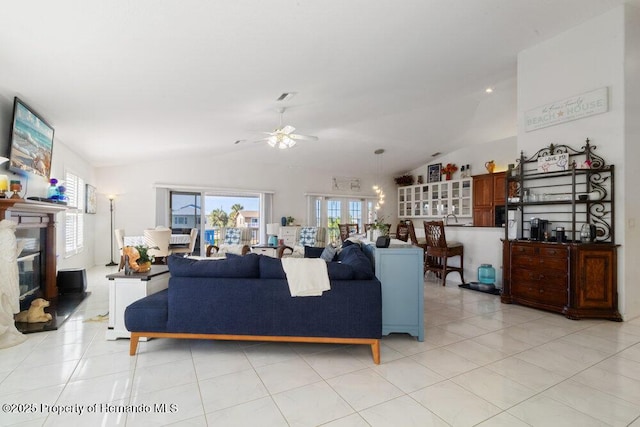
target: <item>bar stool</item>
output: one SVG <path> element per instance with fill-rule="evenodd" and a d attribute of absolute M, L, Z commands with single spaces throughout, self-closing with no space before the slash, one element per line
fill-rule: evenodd
<path fill-rule="evenodd" d="M 432 271 L 442 278 L 442 286 L 446 285 L 446 276 L 451 272 L 459 272 L 463 284 L 465 283 L 463 273 L 464 275 L 463 259 L 464 261 L 464 249 L 462 244 L 458 242 L 447 242 L 445 235 L 444 225 L 443 221 L 424 221 L 425 236 L 427 243 L 427 248 L 425 254 L 425 271 Z M 448 258 L 460 255 L 460 267 L 456 267 L 448 265 Z"/>

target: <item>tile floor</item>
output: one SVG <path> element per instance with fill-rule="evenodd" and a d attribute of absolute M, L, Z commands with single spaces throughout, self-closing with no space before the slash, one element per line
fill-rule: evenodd
<path fill-rule="evenodd" d="M 90 296 L 59 331 L 33 334 L 22 345 L 0 351 L 0 404 L 17 404 L 0 412 L 0 425 L 43 426 L 89 425 L 116 426 L 178 425 L 183 426 L 423 426 L 640 426 L 640 318 L 622 323 L 590 320 L 572 321 L 558 315 L 500 303 L 498 297 L 450 286 L 443 287 L 432 281 L 425 281 L 425 342 L 419 342 L 407 335 L 395 334 L 382 339 L 382 364 L 374 366 L 368 346 L 154 340 L 140 345 L 138 356 L 128 356 L 128 340 L 105 341 L 106 322 L 87 321 L 108 311 L 107 268 L 97 267 L 88 272 Z M 84 413 L 55 413 L 82 409 Z M 122 413 L 127 408 L 143 412 Z M 23 404 L 21 412 L 11 412 Z"/>

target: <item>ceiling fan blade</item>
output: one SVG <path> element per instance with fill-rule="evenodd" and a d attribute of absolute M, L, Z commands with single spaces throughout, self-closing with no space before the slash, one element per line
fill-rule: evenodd
<path fill-rule="evenodd" d="M 288 136 L 292 139 L 296 140 L 300 140 L 317 141 L 319 138 L 315 136 L 306 135 L 294 134 L 289 134 Z"/>
<path fill-rule="evenodd" d="M 288 135 L 295 131 L 295 129 L 293 126 L 287 125 L 280 129 L 280 133 L 281 132 Z"/>

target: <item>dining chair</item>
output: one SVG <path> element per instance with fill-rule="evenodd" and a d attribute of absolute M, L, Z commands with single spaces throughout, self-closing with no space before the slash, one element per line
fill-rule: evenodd
<path fill-rule="evenodd" d="M 119 263 L 118 272 L 121 271 L 124 266 L 124 256 L 123 252 L 124 244 L 124 240 L 125 230 L 123 229 L 115 229 L 114 232 L 115 238 L 119 251 L 120 255 L 120 259 Z"/>
<path fill-rule="evenodd" d="M 171 254 L 184 254 L 184 256 L 189 256 L 194 252 L 197 239 L 198 231 L 197 227 L 190 230 L 190 240 L 188 246 L 180 246 L 171 248 Z"/>
<path fill-rule="evenodd" d="M 396 230 L 396 239 L 406 242 L 408 242 L 409 238 L 409 228 L 407 224 L 403 221 L 402 221 L 398 223 Z"/>
<path fill-rule="evenodd" d="M 147 229 L 143 231 L 145 243 L 149 248 L 148 253 L 156 258 L 163 258 L 166 262 L 166 257 L 171 254 L 169 247 L 171 235 L 171 229 Z"/>
<path fill-rule="evenodd" d="M 464 260 L 464 248 L 462 244 L 458 242 L 447 242 L 445 234 L 444 221 L 424 221 L 425 234 L 427 243 L 427 248 L 425 258 L 425 265 L 426 271 L 431 271 L 435 272 L 437 276 L 442 278 L 442 286 L 446 285 L 446 276 L 451 272 L 458 272 L 463 284 L 465 283 L 463 262 Z M 448 259 L 455 256 L 460 256 L 460 266 L 458 267 L 448 265 Z"/>
<path fill-rule="evenodd" d="M 349 224 L 338 224 L 340 234 L 340 238 L 343 242 L 348 239 L 351 235 L 352 234 L 359 234 L 359 224 L 357 223 L 351 223 Z"/>

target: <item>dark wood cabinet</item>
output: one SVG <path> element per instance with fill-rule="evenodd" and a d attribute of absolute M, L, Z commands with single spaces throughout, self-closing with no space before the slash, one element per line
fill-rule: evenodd
<path fill-rule="evenodd" d="M 551 145 L 526 158 L 521 154 L 518 167 L 506 177 L 506 185 L 515 190 L 506 201 L 506 209 L 514 209 L 514 222 L 520 225 L 516 240 L 510 240 L 507 230 L 503 242 L 503 289 L 501 299 L 503 303 L 516 303 L 560 313 L 571 319 L 598 318 L 622 321 L 618 308 L 617 287 L 617 246 L 615 240 L 614 166 L 605 164 L 605 160 L 595 154 L 587 139 L 585 146 L 579 151 L 563 145 Z M 557 227 L 555 235 L 545 232 L 544 237 L 532 231 L 533 218 L 542 218 Z M 563 156 L 568 167 L 553 169 L 549 161 Z"/>
<path fill-rule="evenodd" d="M 497 215 L 499 209 L 504 209 L 505 199 L 505 191 L 506 175 L 504 171 L 498 173 L 478 175 L 473 177 L 473 222 L 474 226 L 494 227 L 503 225 L 498 224 L 496 220 L 499 215 Z"/>
<path fill-rule="evenodd" d="M 563 314 L 570 319 L 593 318 L 601 318 L 618 321 L 622 319 L 617 307 L 616 266 L 616 245 L 605 243 L 589 244 L 522 241 L 505 241 L 503 249 L 503 262 L 504 274 L 501 300 L 505 303 L 516 303 Z"/>

